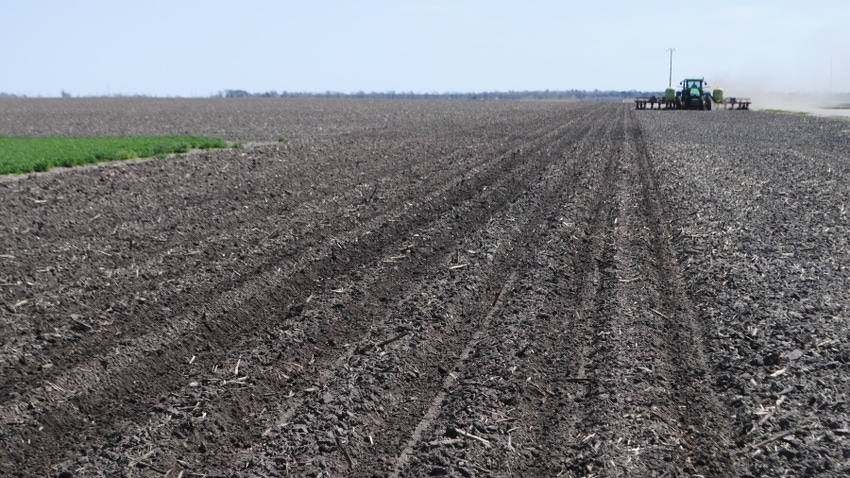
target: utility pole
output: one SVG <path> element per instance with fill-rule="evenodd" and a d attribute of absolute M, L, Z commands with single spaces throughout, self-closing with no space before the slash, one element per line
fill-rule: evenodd
<path fill-rule="evenodd" d="M 670 67 L 669 80 L 668 87 L 672 87 L 672 66 L 673 52 L 677 51 L 676 49 L 671 47 L 666 50 L 670 53 Z"/>

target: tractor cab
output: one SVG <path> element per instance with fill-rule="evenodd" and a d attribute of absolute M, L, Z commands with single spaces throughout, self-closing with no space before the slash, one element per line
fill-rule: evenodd
<path fill-rule="evenodd" d="M 703 79 L 687 79 L 683 81 L 683 92 L 686 91 L 688 92 L 688 96 L 694 97 L 698 97 L 702 95 L 703 85 Z"/>
<path fill-rule="evenodd" d="M 703 89 L 704 79 L 686 79 L 680 84 L 683 84 L 684 88 L 689 89 L 689 90 L 694 88 Z"/>

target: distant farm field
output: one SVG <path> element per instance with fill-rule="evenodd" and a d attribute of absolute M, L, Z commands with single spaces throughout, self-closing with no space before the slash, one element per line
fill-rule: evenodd
<path fill-rule="evenodd" d="M 32 99 L 0 99 L 0 136 L 201 136 L 246 142 L 243 148 L 0 178 L 3 228 L 0 237 L 0 476 L 367 476 L 846 476 L 850 443 L 850 130 L 845 122 L 813 117 L 734 111 L 634 111 L 631 105 L 517 101 Z"/>

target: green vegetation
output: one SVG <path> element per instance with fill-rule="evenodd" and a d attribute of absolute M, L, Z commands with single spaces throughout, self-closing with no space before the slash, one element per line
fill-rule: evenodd
<path fill-rule="evenodd" d="M 191 136 L 136 137 L 91 137 L 75 138 L 53 137 L 38 138 L 8 137 L 0 136 L 0 174 L 11 174 L 38 171 L 46 171 L 55 166 L 73 166 L 108 161 L 147 157 L 164 157 L 169 154 L 187 152 L 191 149 L 225 148 L 229 146 L 222 139 Z"/>
<path fill-rule="evenodd" d="M 806 116 L 810 114 L 807 112 L 786 110 L 780 109 L 764 109 L 760 111 L 769 113 L 780 114 L 790 114 L 802 116 Z"/>
<path fill-rule="evenodd" d="M 278 138 L 278 142 L 283 143 L 285 143 L 289 141 L 289 139 L 284 136 L 281 136 Z"/>

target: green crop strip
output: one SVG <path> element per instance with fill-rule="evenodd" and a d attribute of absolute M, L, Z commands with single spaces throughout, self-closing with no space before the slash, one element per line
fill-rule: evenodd
<path fill-rule="evenodd" d="M 808 112 L 796 111 L 787 110 L 779 109 L 764 109 L 760 111 L 775 114 L 786 114 L 804 116 L 808 116 L 809 114 Z"/>
<path fill-rule="evenodd" d="M 220 139 L 194 136 L 132 137 L 89 137 L 75 138 L 53 137 L 32 138 L 0 136 L 0 174 L 14 174 L 48 170 L 56 166 L 68 167 L 99 162 L 149 157 L 164 157 L 170 154 L 187 152 L 191 149 L 227 148 L 227 143 Z"/>

